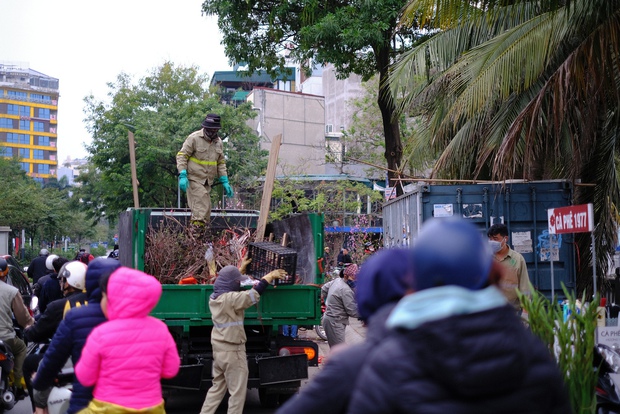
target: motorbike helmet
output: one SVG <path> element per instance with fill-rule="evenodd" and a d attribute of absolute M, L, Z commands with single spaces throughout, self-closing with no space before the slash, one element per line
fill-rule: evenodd
<path fill-rule="evenodd" d="M 71 286 L 79 290 L 85 290 L 85 280 L 87 265 L 79 261 L 71 261 L 64 264 L 60 270 L 58 274 L 58 279 L 62 278 L 66 279 L 67 283 Z"/>
<path fill-rule="evenodd" d="M 9 272 L 8 263 L 4 258 L 0 258 L 0 277 L 4 277 L 7 276 L 8 272 Z"/>
<path fill-rule="evenodd" d="M 48 256 L 45 263 L 48 270 L 53 271 L 55 270 L 53 266 L 53 261 L 60 256 L 53 254 L 52 254 Z"/>
<path fill-rule="evenodd" d="M 413 287 L 415 291 L 447 285 L 455 285 L 474 290 L 481 289 L 486 285 L 493 257 L 489 244 L 475 225 L 461 218 L 447 218 L 445 219 L 432 219 L 423 224 L 412 251 Z"/>

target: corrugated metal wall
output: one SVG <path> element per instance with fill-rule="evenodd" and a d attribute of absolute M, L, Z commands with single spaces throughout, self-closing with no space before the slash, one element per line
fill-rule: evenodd
<path fill-rule="evenodd" d="M 508 226 L 510 246 L 523 255 L 527 263 L 531 282 L 539 290 L 550 295 L 551 289 L 551 267 L 549 259 L 552 254 L 554 258 L 553 269 L 556 294 L 561 297 L 561 282 L 571 289 L 575 288 L 575 249 L 573 235 L 562 235 L 560 249 L 550 249 L 547 220 L 547 209 L 572 205 L 572 186 L 570 182 L 558 180 L 550 181 L 508 183 L 504 186 L 500 183 L 456 185 L 421 185 L 415 190 L 385 204 L 383 210 L 384 234 L 385 247 L 406 246 L 412 245 L 422 222 L 432 217 L 444 217 L 457 216 L 466 218 L 476 224 L 485 236 L 488 228 L 496 222 L 502 222 Z"/>

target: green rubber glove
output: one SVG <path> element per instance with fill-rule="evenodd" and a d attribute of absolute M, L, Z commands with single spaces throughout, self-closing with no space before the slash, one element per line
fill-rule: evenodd
<path fill-rule="evenodd" d="M 220 175 L 219 180 L 222 184 L 226 193 L 226 195 L 228 198 L 232 198 L 234 194 L 232 188 L 229 183 L 228 178 L 227 176 L 221 176 Z"/>
<path fill-rule="evenodd" d="M 187 173 L 186 170 L 182 170 L 180 173 L 179 178 L 179 185 L 180 189 L 184 192 L 186 192 L 188 185 Z"/>

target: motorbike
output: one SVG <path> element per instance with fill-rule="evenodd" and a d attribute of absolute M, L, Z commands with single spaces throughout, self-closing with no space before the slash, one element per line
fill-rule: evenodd
<path fill-rule="evenodd" d="M 325 311 L 326 306 L 323 300 L 321 303 L 321 324 L 317 325 L 314 325 L 314 329 L 317 336 L 323 340 L 327 341 L 327 336 L 325 332 L 324 328 L 322 324 L 323 319 L 323 315 Z"/>
<path fill-rule="evenodd" d="M 72 385 L 74 377 L 73 365 L 71 359 L 69 358 L 57 376 L 54 387 L 50 391 L 47 401 L 47 414 L 65 414 L 68 408 L 72 390 Z M 43 343 L 27 343 L 27 355 L 40 355 L 41 359 L 49 346 L 49 342 Z M 30 311 L 38 314 L 38 298 L 34 295 L 30 304 Z M 31 396 L 34 394 L 31 386 L 28 390 Z"/>
<path fill-rule="evenodd" d="M 74 377 L 74 371 L 71 359 L 68 359 L 56 378 L 55 384 L 51 389 L 47 398 L 47 414 L 64 414 L 68 409 L 72 391 L 72 385 Z M 28 346 L 28 355 L 37 354 L 43 355 L 49 346 L 49 343 L 30 343 Z M 29 391 L 33 396 L 33 391 L 30 387 Z M 38 409 L 34 412 L 44 412 Z"/>
<path fill-rule="evenodd" d="M 14 356 L 9 345 L 0 340 L 0 397 L 1 395 L 0 414 L 13 408 L 17 401 L 16 396 L 16 388 L 13 383 L 10 375 L 14 366 Z"/>
<path fill-rule="evenodd" d="M 598 369 L 598 376 L 596 388 L 596 398 L 597 402 L 596 409 L 596 414 L 620 414 L 620 353 L 615 349 L 603 344 L 598 344 L 595 349 L 594 358 L 594 364 Z"/>

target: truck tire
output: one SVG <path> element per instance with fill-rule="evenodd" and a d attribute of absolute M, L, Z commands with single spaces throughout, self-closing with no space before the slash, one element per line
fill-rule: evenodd
<path fill-rule="evenodd" d="M 280 394 L 275 393 L 268 393 L 267 388 L 259 388 L 259 399 L 260 403 L 263 408 L 277 408 L 279 401 Z"/>

